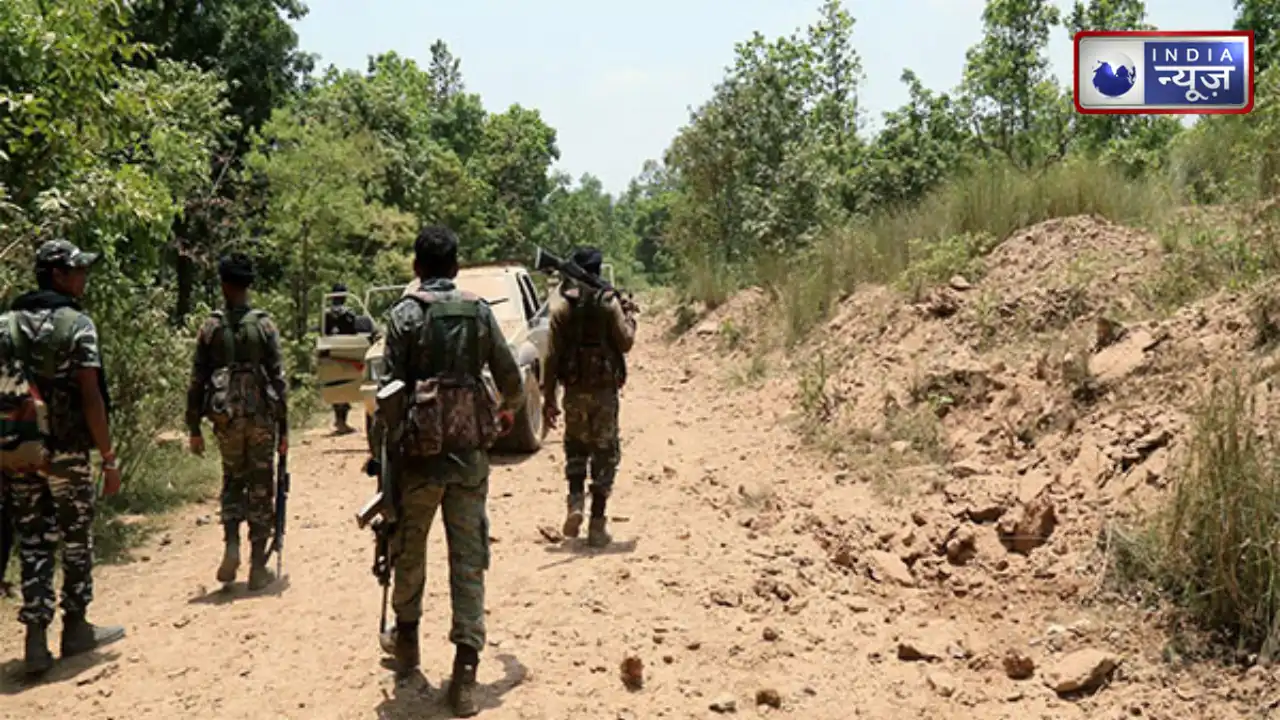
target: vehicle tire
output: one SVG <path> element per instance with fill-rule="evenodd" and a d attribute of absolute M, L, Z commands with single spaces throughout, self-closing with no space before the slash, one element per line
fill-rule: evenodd
<path fill-rule="evenodd" d="M 542 394 L 536 375 L 529 368 L 525 373 L 525 392 L 526 396 L 524 406 L 514 419 L 514 426 L 505 445 L 515 452 L 534 453 L 540 449 L 542 437 Z"/>

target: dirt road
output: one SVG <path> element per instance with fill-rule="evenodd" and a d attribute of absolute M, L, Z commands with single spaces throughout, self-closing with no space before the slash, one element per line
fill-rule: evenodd
<path fill-rule="evenodd" d="M 821 542 L 841 528 L 871 527 L 871 518 L 886 512 L 865 485 L 838 482 L 805 455 L 777 417 L 789 404 L 774 393 L 722 389 L 724 370 L 713 357 L 683 358 L 648 331 L 637 349 L 623 408 L 623 465 L 611 512 L 615 545 L 604 552 L 544 538 L 538 526 L 558 527 L 563 507 L 562 452 L 557 432 L 534 457 L 496 467 L 490 485 L 494 561 L 487 585 L 490 642 L 480 668 L 485 719 L 707 718 L 725 712 L 799 715 L 814 719 L 933 717 L 1097 717 L 1099 704 L 1064 702 L 1037 680 L 1014 683 L 999 668 L 1003 637 L 986 626 L 1002 615 L 983 603 L 966 612 L 947 605 L 953 594 L 870 580 L 861 562 L 838 557 Z M 423 645 L 423 677 L 397 683 L 382 665 L 375 635 L 381 594 L 370 572 L 372 536 L 356 529 L 351 515 L 372 488 L 360 471 L 364 438 L 314 431 L 295 441 L 286 581 L 275 591 L 251 597 L 242 584 L 223 594 L 212 577 L 221 548 L 214 504 L 177 515 L 169 531 L 137 554 L 140 562 L 99 569 L 94 618 L 126 625 L 129 637 L 96 656 L 62 663 L 43 684 L 26 688 L 16 680 L 21 652 L 20 627 L 6 617 L 1 642 L 0 716 L 7 718 L 448 718 L 441 689 L 452 657 L 443 535 L 433 527 Z M 905 662 L 899 658 L 900 640 L 920 632 L 917 644 L 943 646 L 936 663 Z M 646 685 L 634 693 L 622 686 L 618 666 L 629 655 L 642 659 Z M 1018 631 L 1021 642 L 1043 630 L 1032 621 Z"/>

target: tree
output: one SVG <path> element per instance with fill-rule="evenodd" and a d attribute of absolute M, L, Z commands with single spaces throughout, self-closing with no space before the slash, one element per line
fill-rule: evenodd
<path fill-rule="evenodd" d="M 1280 26 L 1280 0 L 1233 0 L 1238 15 L 1234 25 L 1235 30 L 1252 30 L 1255 34 L 1255 55 L 1254 59 L 1256 72 L 1260 72 L 1272 66 L 1280 55 L 1280 34 L 1276 34 Z"/>
<path fill-rule="evenodd" d="M 300 21 L 307 13 L 307 7 L 299 0 L 137 0 L 130 4 L 129 33 L 132 38 L 155 49 L 146 63 L 163 58 L 191 63 L 224 78 L 232 111 L 239 120 L 239 131 L 235 139 L 238 155 L 247 150 L 248 135 L 267 121 L 273 109 L 281 105 L 297 90 L 300 79 L 313 68 L 314 59 L 298 50 L 298 38 L 290 23 Z"/>
<path fill-rule="evenodd" d="M 983 39 L 967 52 L 963 89 L 980 143 L 989 152 L 996 152 L 1022 168 L 1039 166 L 1065 155 L 1069 138 L 1070 99 L 1065 97 L 1051 74 L 1045 52 L 1051 30 L 1061 22 L 1060 10 L 1049 0 L 987 0 L 982 16 L 984 27 Z"/>
<path fill-rule="evenodd" d="M 864 206 L 877 208 L 892 207 L 915 202 L 953 176 L 972 158 L 976 149 L 974 137 L 967 124 L 967 119 L 955 101 L 947 93 L 935 93 L 924 87 L 913 71 L 904 69 L 901 80 L 908 86 L 909 100 L 902 108 L 884 114 L 884 125 L 869 149 L 868 156 L 859 180 Z"/>
<path fill-rule="evenodd" d="M 1169 142 L 1183 128 L 1177 120 L 1169 116 L 1113 115 L 1077 115 L 1074 120 L 1072 131 L 1074 144 L 1086 154 L 1117 162 L 1135 175 L 1160 166 Z M 1083 30 L 1151 30 L 1155 27 L 1147 23 L 1145 4 L 1142 0 L 1091 0 L 1087 3 L 1076 0 L 1065 26 L 1072 36 Z"/>

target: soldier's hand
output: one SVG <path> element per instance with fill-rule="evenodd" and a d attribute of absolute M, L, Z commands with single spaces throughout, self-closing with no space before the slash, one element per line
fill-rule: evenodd
<path fill-rule="evenodd" d="M 102 496 L 107 497 L 118 494 L 121 488 L 122 482 L 121 473 L 117 467 L 103 468 L 104 478 L 104 482 L 102 492 Z"/>
<path fill-rule="evenodd" d="M 288 439 L 286 435 L 282 435 L 279 440 L 278 446 L 277 450 L 279 455 L 288 455 Z"/>
<path fill-rule="evenodd" d="M 543 419 L 548 428 L 554 429 L 557 425 L 560 414 L 560 410 L 558 406 L 555 402 L 545 402 L 543 408 Z"/>
<path fill-rule="evenodd" d="M 499 436 L 505 436 L 510 433 L 514 426 L 514 415 L 509 411 L 502 411 L 498 413 L 499 431 Z"/>
<path fill-rule="evenodd" d="M 189 438 L 189 448 L 192 453 L 197 456 L 203 456 L 205 450 L 205 446 L 203 437 L 199 435 L 194 435 Z"/>

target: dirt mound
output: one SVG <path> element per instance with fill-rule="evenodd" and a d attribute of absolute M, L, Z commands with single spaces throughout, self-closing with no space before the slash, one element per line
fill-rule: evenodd
<path fill-rule="evenodd" d="M 704 350 L 716 348 L 731 353 L 739 352 L 763 339 L 765 329 L 758 319 L 767 313 L 767 306 L 771 299 L 762 288 L 751 287 L 734 294 L 727 301 L 699 317 L 690 329 L 679 337 L 676 345 L 693 350 Z"/>

